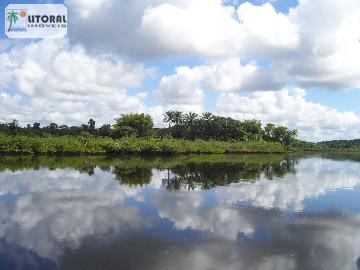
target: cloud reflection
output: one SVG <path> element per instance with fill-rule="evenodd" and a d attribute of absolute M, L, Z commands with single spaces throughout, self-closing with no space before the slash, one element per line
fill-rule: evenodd
<path fill-rule="evenodd" d="M 113 179 L 111 174 L 98 171 L 91 177 L 86 174 L 81 174 L 71 169 L 50 171 L 45 168 L 38 171 L 19 171 L 15 173 L 2 173 L 0 179 L 2 196 L 0 202 L 0 236 L 7 240 L 28 248 L 34 251 L 40 256 L 56 259 L 62 252 L 65 247 L 77 248 L 84 237 L 96 235 L 116 234 L 122 231 L 132 231 L 138 229 L 145 222 L 140 216 L 139 210 L 133 206 L 128 206 L 123 203 L 126 198 L 141 198 L 136 189 L 118 185 Z"/>
<path fill-rule="evenodd" d="M 356 269 L 360 251 L 360 215 L 341 212 L 308 213 L 304 205 L 305 199 L 321 197 L 336 189 L 354 189 L 360 182 L 359 163 L 353 161 L 307 158 L 296 163 L 296 172 L 270 179 L 261 172 L 256 182 L 240 182 L 207 190 L 196 188 L 190 191 L 182 189 L 170 193 L 164 186 L 164 180 L 177 176 L 173 170 L 149 169 L 149 184 L 135 185 L 119 184 L 111 170 L 102 171 L 96 167 L 92 176 L 72 169 L 59 169 L 21 170 L 13 172 L 6 170 L 0 174 L 0 239 L 0 254 L 7 254 L 6 250 L 14 250 L 10 247 L 19 246 L 34 253 L 41 258 L 50 258 L 58 262 L 61 269 L 71 269 L 75 262 L 79 269 L 118 269 L 119 265 L 137 269 L 304 269 L 337 269 Z M 187 237 L 185 232 L 195 234 L 197 237 Z"/>

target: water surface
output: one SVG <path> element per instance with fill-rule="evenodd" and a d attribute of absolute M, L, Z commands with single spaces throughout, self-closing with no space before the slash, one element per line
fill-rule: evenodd
<path fill-rule="evenodd" d="M 360 269 L 360 179 L 360 155 L 329 155 L 220 155 L 204 156 L 111 158 L 107 157 L 0 157 L 0 269 L 235 269 L 327 269 Z"/>

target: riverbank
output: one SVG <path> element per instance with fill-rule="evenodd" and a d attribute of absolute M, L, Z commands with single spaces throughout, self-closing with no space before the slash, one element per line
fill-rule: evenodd
<path fill-rule="evenodd" d="M 254 153 L 287 153 L 286 149 L 282 144 L 275 142 L 255 141 L 243 142 L 233 141 L 231 142 L 195 140 L 195 141 L 172 139 L 157 139 L 151 138 L 147 139 L 139 138 L 124 138 L 116 140 L 108 137 L 78 136 L 59 136 L 37 137 L 14 135 L 0 135 L 0 153 L 4 155 L 95 155 L 139 154 L 188 154 L 197 153 L 201 154 Z"/>
<path fill-rule="evenodd" d="M 311 152 L 317 153 L 321 152 L 322 153 L 326 152 L 347 153 L 360 153 L 360 147 L 358 144 L 354 144 L 350 143 L 358 140 L 354 140 L 352 141 L 339 141 L 343 143 L 335 143 L 331 142 L 333 141 L 316 143 L 303 141 L 298 141 L 293 148 L 295 152 L 306 152 L 313 153 Z"/>

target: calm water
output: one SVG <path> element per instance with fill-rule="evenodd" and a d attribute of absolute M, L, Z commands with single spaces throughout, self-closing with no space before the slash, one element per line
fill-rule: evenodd
<path fill-rule="evenodd" d="M 166 158 L 115 158 L 93 157 L 47 158 L 0 158 L 0 269 L 95 269 L 107 270 L 116 269 L 257 269 L 261 270 L 300 269 L 308 270 L 315 269 L 360 269 L 360 155 L 319 155 L 315 156 L 252 155 L 248 156 L 193 156 Z"/>

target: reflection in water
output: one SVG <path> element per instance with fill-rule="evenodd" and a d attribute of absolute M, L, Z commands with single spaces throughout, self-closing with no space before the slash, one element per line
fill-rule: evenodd
<path fill-rule="evenodd" d="M 144 158 L 139 157 L 135 158 L 128 158 L 120 159 L 104 157 L 85 157 L 81 158 L 71 157 L 6 157 L 0 158 L 0 171 L 8 169 L 15 171 L 22 169 L 30 169 L 49 168 L 50 170 L 59 169 L 72 168 L 82 173 L 86 173 L 90 176 L 94 174 L 94 169 L 99 168 L 104 171 L 111 171 L 117 180 L 122 184 L 132 186 L 142 186 L 150 184 L 152 176 L 152 169 L 165 170 L 168 172 L 167 177 L 163 179 L 163 183 L 169 190 L 192 189 L 199 187 L 204 189 L 208 189 L 223 185 L 244 181 L 255 182 L 263 176 L 270 180 L 276 177 L 283 177 L 288 173 L 295 173 L 295 166 L 297 159 L 292 158 L 280 155 L 255 155 L 247 156 L 225 155 L 216 155 L 206 156 L 195 156 Z"/>
<path fill-rule="evenodd" d="M 136 207 L 124 205 L 124 200 L 129 197 L 136 196 L 137 191 L 125 187 L 120 188 L 116 182 L 110 181 L 111 174 L 96 173 L 93 177 L 70 170 L 61 170 L 49 171 L 45 169 L 37 171 L 21 171 L 13 174 L 5 172 L 0 177 L 3 200 L 0 200 L 0 231 L 1 237 L 34 250 L 39 256 L 53 258 L 59 256 L 65 247 L 77 248 L 83 237 L 94 234 L 99 235 L 126 230 L 133 230 L 139 227 L 144 222 L 140 217 L 139 211 Z"/>
<path fill-rule="evenodd" d="M 268 179 L 272 179 L 275 177 L 282 177 L 291 172 L 295 172 L 294 166 L 295 160 L 285 159 L 269 163 L 253 162 L 239 162 L 197 163 L 193 162 L 185 164 L 180 164 L 173 167 L 171 171 L 174 175 L 170 176 L 170 173 L 163 181 L 163 183 L 166 188 L 171 191 L 177 191 L 182 189 L 189 190 L 193 190 L 199 187 L 203 189 L 208 189 L 242 181 L 254 182 L 258 180 L 263 176 Z"/>
<path fill-rule="evenodd" d="M 277 155 L 214 156 L 196 156 L 137 158 L 76 157 L 62 158 L 37 157 L 29 158 L 7 157 L 0 158 L 0 269 L 333 269 L 357 269 L 360 252 L 360 213 L 341 208 L 330 209 L 331 194 L 341 191 L 345 193 L 337 198 L 339 204 L 346 202 L 349 194 L 359 194 L 360 174 L 360 164 L 355 156 L 298 157 Z M 319 211 L 309 211 L 305 203 L 314 199 L 313 205 L 319 205 Z M 351 201 L 355 206 L 360 201 Z"/>
<path fill-rule="evenodd" d="M 254 206 L 270 208 L 279 208 L 284 210 L 297 211 L 303 210 L 305 200 L 325 195 L 330 192 L 340 189 L 352 189 L 360 184 L 360 163 L 319 159 L 315 158 L 304 159 L 296 166 L 297 174 L 289 174 L 286 178 L 281 181 L 274 181 L 270 183 L 264 179 L 260 180 L 255 183 L 249 183 L 235 184 L 228 188 L 219 187 L 215 192 L 217 197 L 221 203 L 232 204 L 241 201 L 245 201 Z"/>
<path fill-rule="evenodd" d="M 244 219 L 257 230 L 258 234 L 247 236 L 239 236 L 237 241 L 229 241 L 225 239 L 208 237 L 204 234 L 202 240 L 181 240 L 168 237 L 156 237 L 146 234 L 134 235 L 126 239 L 113 240 L 109 243 L 98 240 L 96 245 L 91 241 L 85 242 L 81 248 L 76 250 L 68 250 L 62 264 L 62 269 L 69 269 L 73 265 L 78 265 L 80 269 L 111 269 L 115 265 L 127 265 L 129 269 L 257 269 L 261 270 L 272 269 L 354 269 L 359 251 L 359 238 L 357 234 L 360 221 L 358 216 L 353 217 L 335 214 L 320 215 L 316 217 L 309 215 L 303 215 L 296 217 L 296 221 L 292 222 L 286 221 L 279 211 L 255 209 L 251 207 L 247 209 L 233 210 L 237 217 Z M 226 220 L 215 220 L 215 216 L 213 221 L 222 225 L 226 224 Z"/>

